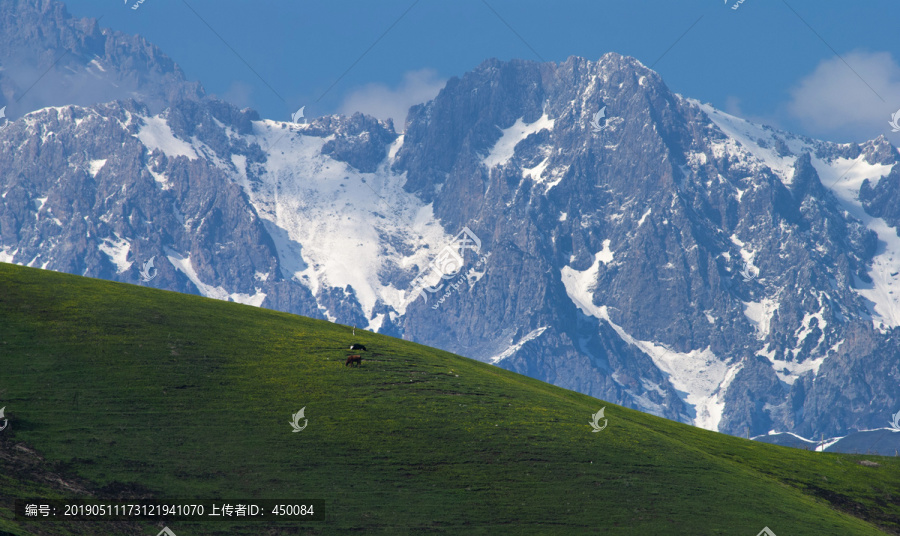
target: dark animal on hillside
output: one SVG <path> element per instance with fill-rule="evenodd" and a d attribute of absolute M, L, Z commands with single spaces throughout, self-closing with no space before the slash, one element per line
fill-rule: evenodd
<path fill-rule="evenodd" d="M 357 366 L 361 366 L 361 356 L 359 355 L 349 355 L 345 363 L 345 366 L 351 365 L 355 362 Z"/>
<path fill-rule="evenodd" d="M 349 349 L 352 350 L 360 350 L 365 351 L 367 350 L 365 346 L 357 343 L 358 344 L 352 344 Z"/>

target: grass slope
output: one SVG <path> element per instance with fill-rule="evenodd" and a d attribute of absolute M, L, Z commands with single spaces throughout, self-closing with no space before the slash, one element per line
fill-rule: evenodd
<path fill-rule="evenodd" d="M 80 491 L 104 498 L 149 496 L 168 501 L 263 498 L 325 501 L 328 521 L 274 523 L 170 522 L 176 534 L 407 534 L 704 534 L 755 535 L 766 525 L 779 536 L 900 534 L 900 459 L 805 452 L 721 435 L 637 412 L 458 356 L 405 341 L 359 331 L 354 339 L 346 326 L 236 304 L 0 263 L 0 406 L 6 406 L 11 426 L 0 434 L 0 534 L 156 534 L 161 526 L 148 523 L 52 524 L 14 521 L 8 499 L 18 496 L 76 497 Z M 345 368 L 346 347 L 353 341 L 369 346 L 361 368 Z M 600 433 L 592 433 L 587 421 L 604 405 L 610 425 Z M 301 433 L 291 433 L 290 416 L 304 406 L 309 425 Z M 878 462 L 877 468 L 857 464 L 863 458 Z"/>

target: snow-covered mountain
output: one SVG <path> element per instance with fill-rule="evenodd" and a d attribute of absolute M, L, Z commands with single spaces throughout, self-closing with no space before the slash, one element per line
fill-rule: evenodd
<path fill-rule="evenodd" d="M 900 256 L 897 148 L 883 137 L 860 145 L 816 141 L 742 120 L 670 91 L 658 75 L 636 60 L 611 53 L 595 61 L 573 57 L 560 64 L 491 60 L 449 83 L 433 101 L 411 108 L 402 136 L 389 124 L 362 115 L 321 117 L 302 124 L 261 119 L 256 113 L 208 98 L 177 98 L 160 113 L 135 100 L 40 108 L 0 129 L 0 261 L 158 287 L 319 317 L 436 346 L 617 403 L 711 429 L 741 435 L 785 431 L 806 437 L 837 436 L 882 425 L 900 406 Z"/>
<path fill-rule="evenodd" d="M 178 65 L 158 48 L 141 37 L 103 28 L 95 19 L 71 17 L 62 3 L 55 0 L 0 0 L 0 107 L 6 106 L 5 116 L 16 119 L 30 111 L 52 105 L 75 104 L 87 105 L 119 99 L 136 98 L 158 111 L 174 100 L 203 98 L 204 92 L 199 83 L 187 81 Z"/>

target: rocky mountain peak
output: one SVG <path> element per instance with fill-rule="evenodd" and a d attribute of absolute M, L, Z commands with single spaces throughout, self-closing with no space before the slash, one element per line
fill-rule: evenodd
<path fill-rule="evenodd" d="M 157 47 L 141 37 L 101 28 L 95 19 L 72 17 L 61 2 L 54 0 L 0 0 L 0 94 L 8 117 L 15 119 L 40 108 L 70 104 L 89 105 L 132 98 L 143 102 L 158 111 L 179 100 L 197 100 L 205 95 L 200 83 L 187 81 L 181 68 Z M 40 76 L 42 84 L 33 85 Z"/>

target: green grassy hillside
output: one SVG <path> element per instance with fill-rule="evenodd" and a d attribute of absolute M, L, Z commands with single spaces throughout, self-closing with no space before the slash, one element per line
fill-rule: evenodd
<path fill-rule="evenodd" d="M 24 496 L 153 499 L 165 501 L 266 498 L 297 502 L 316 498 L 328 519 L 320 521 L 170 522 L 178 536 L 217 534 L 615 534 L 756 535 L 766 525 L 778 536 L 900 534 L 900 459 L 816 453 L 756 443 L 657 418 L 431 348 L 358 330 L 355 339 L 346 326 L 236 304 L 0 263 L 0 403 L 11 423 L 0 437 L 0 534 L 157 534 L 162 526 L 143 521 L 54 524 L 14 520 L 10 500 Z M 351 341 L 367 345 L 361 368 L 343 366 Z M 587 422 L 604 406 L 609 427 L 595 434 Z M 304 407 L 309 426 L 295 434 L 289 424 L 292 415 Z M 873 467 L 856 463 L 864 459 L 878 463 Z"/>

